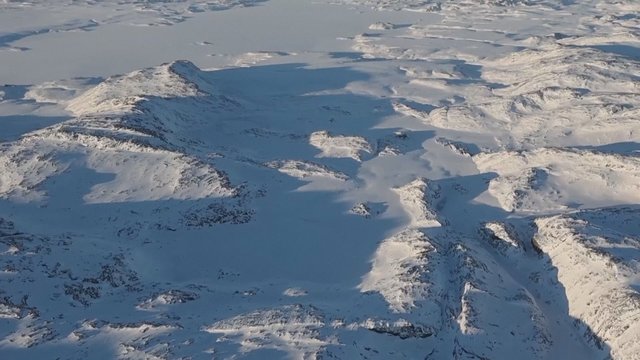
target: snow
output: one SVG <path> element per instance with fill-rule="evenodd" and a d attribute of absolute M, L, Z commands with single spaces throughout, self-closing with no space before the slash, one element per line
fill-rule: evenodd
<path fill-rule="evenodd" d="M 602 210 L 596 216 L 601 217 L 598 226 L 590 223 L 591 212 L 537 219 L 536 224 L 540 228 L 534 240 L 538 248 L 549 256 L 549 265 L 557 268 L 559 281 L 565 287 L 570 306 L 569 313 L 576 318 L 585 319 L 589 327 L 583 330 L 592 336 L 592 342 L 611 344 L 613 358 L 634 358 L 638 353 L 639 327 L 640 310 L 634 305 L 637 301 L 637 279 L 638 267 L 637 258 L 640 242 L 617 226 L 618 221 L 631 220 L 629 212 L 620 214 L 614 210 Z"/>
<path fill-rule="evenodd" d="M 407 230 L 383 241 L 378 248 L 373 260 L 371 271 L 365 277 L 359 287 L 362 292 L 375 291 L 381 293 L 393 311 L 404 312 L 415 305 L 416 301 L 423 300 L 428 290 L 428 284 L 424 284 L 420 277 L 423 269 L 428 266 L 430 253 L 435 252 L 435 248 L 431 245 L 423 233 L 416 230 Z"/>
<path fill-rule="evenodd" d="M 279 358 L 460 359 L 640 359 L 639 253 L 640 135 L 640 5 L 634 0 L 182 0 L 178 1 L 96 0 L 0 0 L 0 341 L 0 358 L 122 359 Z"/>
<path fill-rule="evenodd" d="M 393 189 L 399 196 L 401 204 L 412 220 L 410 225 L 418 227 L 429 227 L 440 226 L 441 222 L 437 219 L 437 215 L 435 205 L 440 195 L 440 190 L 439 186 L 435 185 L 427 179 L 423 178 L 419 178 L 401 187 Z"/>
<path fill-rule="evenodd" d="M 315 308 L 298 305 L 289 305 L 278 309 L 260 310 L 218 322 L 206 328 L 205 331 L 214 334 L 223 334 L 230 341 L 236 341 L 241 344 L 241 352 L 249 352 L 253 350 L 266 348 L 285 352 L 295 359 L 303 359 L 314 358 L 324 346 L 330 344 L 330 340 L 320 338 L 318 331 L 324 324 L 322 316 Z"/>
<path fill-rule="evenodd" d="M 347 175 L 330 169 L 328 167 L 310 162 L 294 160 L 287 160 L 283 161 L 276 161 L 267 163 L 266 165 L 279 171 L 285 174 L 299 179 L 314 178 L 314 177 L 327 178 L 332 180 L 345 181 L 349 179 Z"/>
<path fill-rule="evenodd" d="M 357 161 L 361 161 L 362 155 L 365 154 L 369 154 L 373 151 L 367 140 L 361 137 L 353 136 L 333 135 L 325 131 L 318 131 L 320 132 L 315 132 L 310 135 L 309 143 L 323 152 L 317 156 L 320 157 L 351 158 Z"/>
<path fill-rule="evenodd" d="M 585 150 L 581 151 L 550 148 L 539 148 L 532 151 L 510 152 L 501 152 L 477 155 L 474 160 L 481 171 L 495 172 L 499 176 L 490 182 L 488 191 L 497 199 L 506 211 L 547 211 L 565 209 L 573 202 L 579 202 L 581 207 L 588 208 L 637 203 L 639 199 L 640 169 L 637 157 L 603 153 Z M 609 190 L 605 193 L 597 193 L 592 190 L 603 187 Z"/>

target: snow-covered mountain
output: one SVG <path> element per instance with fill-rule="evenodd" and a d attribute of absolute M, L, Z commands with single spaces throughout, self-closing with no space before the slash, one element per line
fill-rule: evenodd
<path fill-rule="evenodd" d="M 0 69 L 0 359 L 281 359 L 640 359 L 640 84 L 640 3 L 629 0 L 550 1 L 273 0 L 263 1 L 4 1 L 0 6 Z"/>

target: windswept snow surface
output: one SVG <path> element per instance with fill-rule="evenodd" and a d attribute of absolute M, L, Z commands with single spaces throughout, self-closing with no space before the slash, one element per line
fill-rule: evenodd
<path fill-rule="evenodd" d="M 0 339 L 0 359 L 252 359 L 640 359 L 640 2 L 633 0 L 161 0 L 0 0 Z"/>

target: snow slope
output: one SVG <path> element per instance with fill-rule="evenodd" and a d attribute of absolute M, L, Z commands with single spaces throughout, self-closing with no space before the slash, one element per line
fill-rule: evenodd
<path fill-rule="evenodd" d="M 327 358 L 350 359 L 640 359 L 640 229 L 638 225 L 640 128 L 640 3 L 630 0 L 553 1 L 382 0 L 152 1 L 4 1 L 0 6 L 0 212 L 0 359 L 125 359 L 310 359 Z"/>

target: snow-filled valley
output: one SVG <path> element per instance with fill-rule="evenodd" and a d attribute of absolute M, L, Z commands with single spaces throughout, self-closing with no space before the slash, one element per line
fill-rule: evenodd
<path fill-rule="evenodd" d="M 0 0 L 0 359 L 640 359 L 640 2 L 631 0 Z"/>

